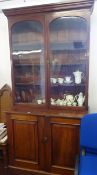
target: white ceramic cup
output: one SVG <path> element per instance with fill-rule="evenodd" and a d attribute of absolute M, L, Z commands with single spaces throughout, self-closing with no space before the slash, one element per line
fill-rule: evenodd
<path fill-rule="evenodd" d="M 67 83 L 71 82 L 71 76 L 67 76 L 66 75 L 65 80 Z"/>
<path fill-rule="evenodd" d="M 64 80 L 63 78 L 58 78 L 58 82 L 59 84 L 63 84 Z"/>
<path fill-rule="evenodd" d="M 42 100 L 40 99 L 38 99 L 37 102 L 38 104 L 42 104 Z"/>
<path fill-rule="evenodd" d="M 52 84 L 53 82 L 54 84 L 57 83 L 57 79 L 55 78 L 50 78 Z"/>

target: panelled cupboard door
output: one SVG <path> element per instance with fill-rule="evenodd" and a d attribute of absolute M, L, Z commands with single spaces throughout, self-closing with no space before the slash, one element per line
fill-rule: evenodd
<path fill-rule="evenodd" d="M 47 167 L 48 171 L 51 171 L 52 173 L 68 175 L 72 175 L 74 174 L 75 160 L 76 156 L 79 152 L 79 130 L 80 120 L 78 119 L 71 119 L 55 117 L 46 117 L 46 127 L 47 139 L 48 141 L 46 145 L 46 149 L 49 151 L 46 151 L 47 156 Z"/>
<path fill-rule="evenodd" d="M 27 169 L 34 169 L 38 170 L 40 165 L 39 164 L 40 159 L 39 156 L 39 151 L 38 145 L 39 141 L 38 130 L 39 129 L 38 125 L 38 121 L 37 117 L 33 115 L 34 116 L 20 115 L 21 114 L 17 115 L 13 114 L 10 116 L 9 123 L 8 133 L 9 137 L 9 165 L 17 167 L 19 167 Z"/>

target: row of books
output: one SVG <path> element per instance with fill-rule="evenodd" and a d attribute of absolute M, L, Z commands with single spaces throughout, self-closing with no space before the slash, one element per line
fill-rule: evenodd
<path fill-rule="evenodd" d="M 0 144 L 2 144 L 6 142 L 7 140 L 7 129 L 5 123 L 0 123 Z"/>

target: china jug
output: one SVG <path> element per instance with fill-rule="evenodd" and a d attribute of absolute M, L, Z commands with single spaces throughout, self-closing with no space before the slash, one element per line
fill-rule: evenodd
<path fill-rule="evenodd" d="M 84 100 L 85 102 L 85 97 L 81 91 L 77 96 L 76 94 L 76 98 L 77 100 L 78 106 L 83 106 Z"/>
<path fill-rule="evenodd" d="M 78 70 L 74 72 L 73 72 L 75 80 L 75 82 L 76 84 L 80 84 L 83 77 L 83 72 L 82 72 Z"/>

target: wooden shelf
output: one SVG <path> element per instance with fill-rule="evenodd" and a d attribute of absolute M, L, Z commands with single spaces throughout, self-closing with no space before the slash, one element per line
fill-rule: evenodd
<path fill-rule="evenodd" d="M 86 49 L 86 43 L 84 42 L 80 42 L 82 41 L 78 42 L 78 46 L 77 47 L 77 42 L 72 42 L 64 43 L 66 42 L 62 43 L 56 43 L 58 42 L 54 43 L 51 43 L 50 46 L 50 50 L 54 51 L 52 52 L 57 52 L 70 51 L 72 52 L 79 51 L 77 52 L 82 51 L 86 51 L 87 47 Z"/>
<path fill-rule="evenodd" d="M 73 83 L 67 84 L 69 83 L 65 83 L 61 84 L 57 83 L 56 84 L 52 83 L 51 86 L 52 87 L 56 87 L 61 86 L 66 87 L 64 86 L 68 87 L 66 86 L 73 87 L 85 87 L 86 86 L 85 83 L 77 84 Z"/>
<path fill-rule="evenodd" d="M 25 52 L 25 51 L 28 51 L 29 53 L 28 54 L 35 54 L 35 53 L 38 53 L 38 52 L 40 49 L 43 49 L 43 44 L 38 42 L 33 44 L 33 43 L 27 43 L 27 42 L 22 43 L 20 42 L 20 43 L 13 43 L 13 51 L 17 52 L 18 53 L 20 52 L 20 53 L 24 51 Z M 40 54 L 43 51 L 41 50 Z M 32 53 L 29 52 L 33 51 Z M 35 51 L 35 52 L 34 51 Z M 23 54 L 23 53 L 22 54 Z M 25 55 L 25 54 L 24 55 Z"/>
<path fill-rule="evenodd" d="M 73 52 L 78 51 L 85 51 L 87 49 L 86 44 L 86 42 L 81 41 L 75 42 L 77 41 L 67 42 L 67 44 L 64 40 L 64 42 L 60 42 L 56 41 L 56 43 L 50 43 L 50 50 L 59 52 L 62 51 L 60 52 L 65 51 L 75 51 Z M 33 54 L 38 53 L 38 52 L 41 48 L 40 54 L 41 53 L 43 48 L 43 44 L 41 43 L 33 43 L 35 44 L 31 43 L 13 43 L 13 53 L 11 54 L 15 55 L 14 52 L 15 52 L 18 56 L 19 52 L 23 55 L 27 54 L 27 55 L 29 54 Z M 28 51 L 28 54 L 26 53 L 24 52 Z M 32 52 L 32 53 L 29 52 L 33 51 Z"/>
<path fill-rule="evenodd" d="M 28 82 L 30 83 L 25 82 L 27 83 L 14 83 L 18 86 L 30 86 L 28 85 L 37 86 L 41 86 L 41 84 L 38 84 L 37 82 L 37 84 L 33 82 Z M 43 86 L 43 85 L 42 84 L 42 86 Z"/>
<path fill-rule="evenodd" d="M 35 63 L 27 63 L 29 64 L 23 63 L 19 63 L 15 64 L 15 67 L 26 66 L 26 67 L 29 66 L 37 66 L 40 67 L 45 65 L 43 64 L 37 63 L 33 64 Z"/>

